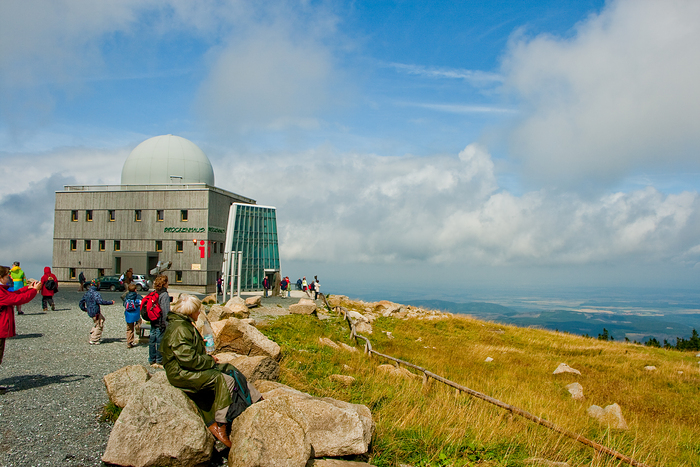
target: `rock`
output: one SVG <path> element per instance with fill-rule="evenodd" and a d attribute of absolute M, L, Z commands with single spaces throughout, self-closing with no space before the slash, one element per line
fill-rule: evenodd
<path fill-rule="evenodd" d="M 358 312 L 351 310 L 346 313 L 348 319 L 349 317 L 352 322 L 368 322 L 368 320 L 365 316 Z"/>
<path fill-rule="evenodd" d="M 319 341 L 322 346 L 327 346 L 337 350 L 340 350 L 340 346 L 330 339 L 325 337 L 321 337 L 320 336 Z"/>
<path fill-rule="evenodd" d="M 217 303 L 217 294 L 211 294 L 204 298 L 201 303 L 204 305 L 213 305 Z"/>
<path fill-rule="evenodd" d="M 227 303 L 226 307 L 232 314 L 232 316 L 239 319 L 243 319 L 248 318 L 250 314 L 250 310 L 245 303 L 234 303 L 230 305 Z"/>
<path fill-rule="evenodd" d="M 373 332 L 373 328 L 371 324 L 367 322 L 361 321 L 362 322 L 357 322 L 355 326 L 356 333 L 361 334 L 372 334 Z"/>
<path fill-rule="evenodd" d="M 218 321 L 227 319 L 234 316 L 234 312 L 227 307 L 215 304 L 211 307 L 207 317 L 211 323 Z"/>
<path fill-rule="evenodd" d="M 382 371 L 390 374 L 396 376 L 408 379 L 415 378 L 422 378 L 417 375 L 402 367 L 397 367 L 393 365 L 388 364 L 384 364 L 377 367 L 377 368 Z"/>
<path fill-rule="evenodd" d="M 577 383 L 572 383 L 566 386 L 566 388 L 570 393 L 573 399 L 576 400 L 582 400 L 584 399 L 583 390 L 582 386 L 578 383 L 576 382 Z"/>
<path fill-rule="evenodd" d="M 305 299 L 301 299 L 298 304 L 293 304 L 289 306 L 289 312 L 292 314 L 302 314 L 309 315 L 314 313 L 317 309 L 316 303 L 311 300 Z"/>
<path fill-rule="evenodd" d="M 656 371 L 657 368 L 654 366 L 649 365 L 644 367 L 644 370 L 649 371 Z"/>
<path fill-rule="evenodd" d="M 129 403 L 123 410 L 114 425 L 102 459 L 105 463 L 118 465 L 139 467 L 168 465 L 186 467 L 209 463 L 215 439 L 206 427 L 196 406 L 182 391 L 169 384 L 164 384 L 154 381 L 155 377 L 141 386 Z"/>
<path fill-rule="evenodd" d="M 388 331 L 382 331 L 382 333 L 386 334 L 388 339 L 394 339 L 392 332 Z"/>
<path fill-rule="evenodd" d="M 252 357 L 244 356 L 231 352 L 217 353 L 216 356 L 220 363 L 226 363 L 231 364 L 241 371 L 248 381 L 252 383 L 259 380 L 270 380 L 275 381 L 279 378 L 280 368 L 279 363 L 268 356 L 256 356 Z"/>
<path fill-rule="evenodd" d="M 107 375 L 103 379 L 107 393 L 111 402 L 120 407 L 125 407 L 140 387 L 148 381 L 150 375 L 146 367 L 142 365 L 127 366 Z"/>
<path fill-rule="evenodd" d="M 361 454 L 366 452 L 370 443 L 374 427 L 371 413 L 366 406 L 344 402 L 335 399 L 314 397 L 278 383 L 276 388 L 262 393 L 265 401 L 283 402 L 298 410 L 303 416 L 299 421 L 310 441 L 315 457 L 334 457 Z"/>
<path fill-rule="evenodd" d="M 491 357 L 487 357 L 485 360 L 486 363 L 492 362 L 494 359 Z"/>
<path fill-rule="evenodd" d="M 353 384 L 355 380 L 355 378 L 351 376 L 337 374 L 329 375 L 329 379 L 332 381 L 338 382 L 344 385 L 345 386 L 349 386 Z"/>
<path fill-rule="evenodd" d="M 577 370 L 572 368 L 565 363 L 560 363 L 560 365 L 554 370 L 553 374 L 570 373 L 576 374 L 578 375 L 582 374 Z"/>
<path fill-rule="evenodd" d="M 622 414 L 620 406 L 616 403 L 605 407 L 604 409 L 598 406 L 594 405 L 588 408 L 587 412 L 589 416 L 596 418 L 599 422 L 610 426 L 610 428 L 616 429 L 627 430 L 628 426 Z"/>
<path fill-rule="evenodd" d="M 348 461 L 333 459 L 311 459 L 307 462 L 306 467 L 372 467 L 371 465 L 363 462 Z"/>
<path fill-rule="evenodd" d="M 235 305 L 245 305 L 245 300 L 237 296 L 233 296 L 235 297 L 230 298 L 225 305 L 227 307 L 231 307 Z"/>
<path fill-rule="evenodd" d="M 261 306 L 262 301 L 262 297 L 260 296 L 252 296 L 254 297 L 249 297 L 245 299 L 245 304 L 248 308 L 257 307 Z"/>
<path fill-rule="evenodd" d="M 266 467 L 270 466 L 291 467 L 304 467 L 311 455 L 311 443 L 302 426 L 303 415 L 299 409 L 283 400 L 270 400 L 266 399 L 249 407 L 232 422 L 230 439 L 232 446 L 229 452 L 228 467 Z"/>
<path fill-rule="evenodd" d="M 266 355 L 278 362 L 281 357 L 280 346 L 263 335 L 258 329 L 235 318 L 229 318 L 229 319 L 212 323 L 212 327 L 214 334 L 216 349 L 219 352 L 234 352 L 241 355 L 249 356 Z"/>
<path fill-rule="evenodd" d="M 356 347 L 353 347 L 344 343 L 340 342 L 338 344 L 341 349 L 351 352 L 356 352 L 358 351 Z"/>

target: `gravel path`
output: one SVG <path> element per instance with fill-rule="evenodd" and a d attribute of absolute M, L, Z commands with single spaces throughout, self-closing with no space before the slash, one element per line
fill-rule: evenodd
<path fill-rule="evenodd" d="M 35 466 L 99 466 L 112 427 L 110 423 L 99 421 L 101 409 L 108 401 L 102 377 L 126 365 L 148 364 L 147 339 L 142 339 L 142 345 L 131 349 L 126 349 L 126 333 L 123 310 L 119 292 L 101 292 L 104 299 L 117 301 L 115 305 L 101 307 L 106 319 L 102 345 L 88 345 L 92 320 L 76 306 L 83 293 L 63 288 L 55 297 L 56 311 L 42 312 L 40 297 L 23 306 L 24 315 L 15 316 L 17 336 L 7 340 L 5 353 L 0 370 L 0 386 L 7 386 L 10 390 L 0 397 L 0 466 L 14 467 Z M 263 305 L 275 311 L 269 315 L 287 314 L 287 310 L 275 306 L 280 303 L 285 309 L 302 296 L 289 299 L 271 298 L 263 299 Z M 253 312 L 252 317 L 266 319 Z"/>

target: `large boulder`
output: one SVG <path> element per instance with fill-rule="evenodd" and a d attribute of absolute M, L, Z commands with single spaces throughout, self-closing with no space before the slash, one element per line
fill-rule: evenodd
<path fill-rule="evenodd" d="M 236 305 L 245 305 L 245 300 L 240 297 L 236 296 L 234 296 L 229 299 L 225 305 L 225 306 L 230 307 Z"/>
<path fill-rule="evenodd" d="M 250 310 L 248 306 L 244 303 L 237 303 L 227 304 L 226 307 L 229 310 L 233 317 L 240 319 L 248 318 L 250 315 Z"/>
<path fill-rule="evenodd" d="M 186 467 L 203 464 L 209 462 L 215 440 L 205 425 L 195 404 L 180 390 L 167 383 L 158 375 L 142 385 L 126 407 L 122 411 L 113 428 L 102 460 L 106 463 L 124 466 L 142 467 L 151 466 L 179 466 Z"/>
<path fill-rule="evenodd" d="M 212 305 L 217 303 L 217 294 L 210 294 L 200 302 L 204 305 Z"/>
<path fill-rule="evenodd" d="M 278 362 L 281 357 L 281 353 L 279 345 L 265 336 L 256 328 L 235 318 L 229 318 L 229 319 L 212 323 L 212 327 L 214 334 L 216 348 L 217 352 L 233 352 L 241 355 L 250 356 L 262 355 L 267 356 Z"/>
<path fill-rule="evenodd" d="M 214 322 L 227 319 L 234 316 L 234 313 L 231 309 L 221 305 L 212 305 L 207 316 L 210 322 Z"/>
<path fill-rule="evenodd" d="M 245 305 L 250 308 L 254 307 L 258 307 L 261 306 L 262 301 L 262 297 L 260 296 L 253 296 L 245 299 Z"/>
<path fill-rule="evenodd" d="M 621 407 L 616 403 L 605 407 L 604 409 L 596 405 L 589 407 L 587 411 L 588 415 L 598 420 L 602 424 L 607 424 L 610 428 L 623 430 L 627 430 L 628 426 L 622 414 Z"/>
<path fill-rule="evenodd" d="M 309 315 L 315 313 L 317 309 L 316 303 L 312 300 L 302 298 L 297 304 L 293 304 L 289 306 L 289 312 L 292 314 L 304 314 Z"/>
<path fill-rule="evenodd" d="M 260 380 L 278 380 L 280 369 L 279 363 L 268 356 L 261 355 L 252 357 L 244 356 L 231 352 L 221 353 L 216 355 L 220 363 L 229 363 L 236 367 L 246 378 L 250 383 Z"/>
<path fill-rule="evenodd" d="M 107 393 L 111 402 L 120 407 L 125 407 L 142 385 L 146 383 L 150 377 L 149 372 L 145 366 L 141 365 L 132 365 L 120 369 L 107 375 L 103 379 Z"/>
<path fill-rule="evenodd" d="M 296 419 L 302 427 L 312 446 L 314 457 L 333 457 L 362 454 L 367 452 L 374 428 L 374 424 L 370 410 L 364 405 L 353 404 L 330 398 L 315 397 L 278 383 L 265 382 L 265 385 L 256 385 L 259 390 L 273 388 L 262 393 L 265 400 L 283 403 L 299 411 L 301 417 Z"/>
<path fill-rule="evenodd" d="M 301 421 L 304 417 L 298 409 L 282 400 L 269 400 L 265 399 L 249 407 L 232 422 L 230 439 L 232 446 L 229 452 L 228 467 L 304 467 L 311 455 L 311 444 L 304 430 Z"/>

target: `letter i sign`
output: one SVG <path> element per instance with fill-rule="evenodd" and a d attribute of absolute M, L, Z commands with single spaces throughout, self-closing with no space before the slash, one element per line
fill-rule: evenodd
<path fill-rule="evenodd" d="M 204 258 L 205 256 L 205 241 L 203 240 L 199 242 L 201 246 L 199 246 L 200 254 L 200 258 Z M 206 249 L 206 253 L 207 257 L 210 257 L 211 252 L 210 251 L 210 247 L 208 243 L 207 244 Z"/>

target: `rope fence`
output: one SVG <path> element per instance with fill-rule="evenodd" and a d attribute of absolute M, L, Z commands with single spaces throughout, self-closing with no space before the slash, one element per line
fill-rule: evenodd
<path fill-rule="evenodd" d="M 422 373 L 424 385 L 428 384 L 431 378 L 455 389 L 459 392 L 463 392 L 509 411 L 512 414 L 519 415 L 539 425 L 543 426 L 590 447 L 601 453 L 608 455 L 635 467 L 650 467 L 650 466 L 589 439 L 579 434 L 572 432 L 549 421 L 526 411 L 454 382 L 412 363 L 381 353 L 373 349 L 370 341 L 367 337 L 357 334 L 355 325 L 344 307 L 331 307 L 327 300 L 325 294 L 320 294 L 327 308 L 341 314 L 350 327 L 350 339 L 360 340 L 364 342 L 364 353 L 369 356 L 375 355 L 394 362 L 397 367 L 401 365 L 414 369 Z"/>

